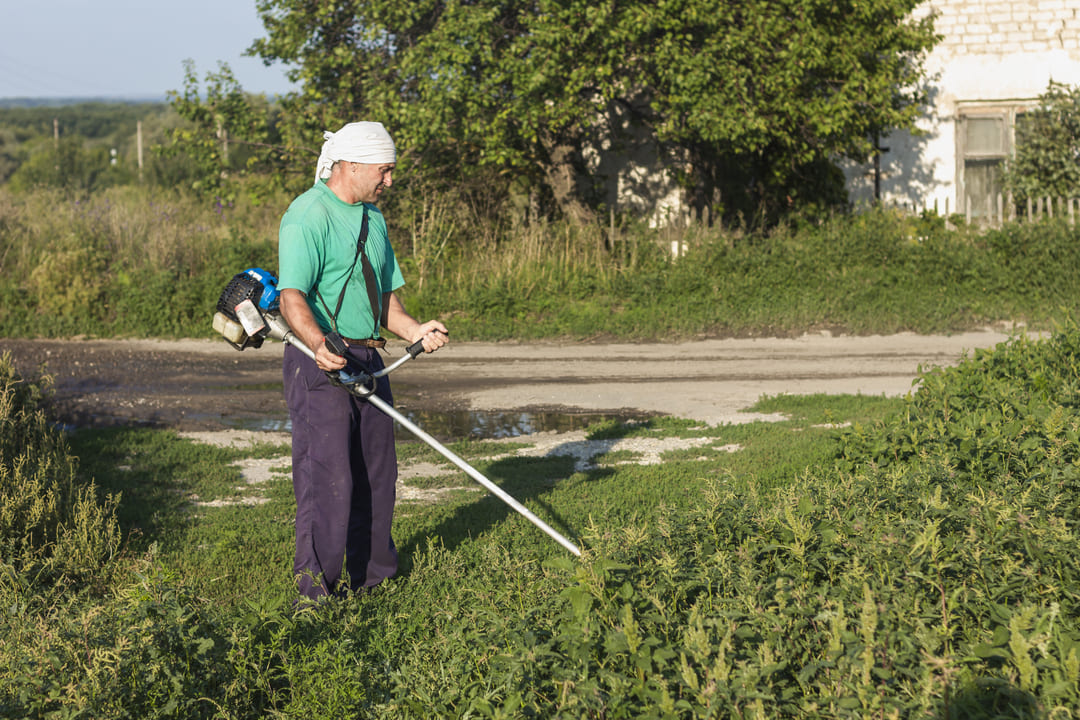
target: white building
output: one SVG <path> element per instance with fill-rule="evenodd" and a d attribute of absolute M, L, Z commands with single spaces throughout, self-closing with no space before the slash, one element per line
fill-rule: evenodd
<path fill-rule="evenodd" d="M 1080 0 L 928 0 L 917 13 L 936 12 L 935 28 L 943 37 L 926 62 L 930 108 L 918 126 L 922 133 L 895 132 L 880 143 L 886 150 L 880 157 L 880 190 L 883 203 L 919 210 L 936 208 L 939 213 L 970 213 L 974 218 L 997 213 L 992 200 L 1000 190 L 1000 172 L 1004 159 L 1013 152 L 1016 115 L 1037 104 L 1037 98 L 1045 92 L 1051 80 L 1068 85 L 1080 85 Z M 857 204 L 874 200 L 875 172 L 873 162 L 846 168 L 850 198 Z"/>

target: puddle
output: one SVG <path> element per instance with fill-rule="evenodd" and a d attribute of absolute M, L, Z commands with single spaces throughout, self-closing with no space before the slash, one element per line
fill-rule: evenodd
<path fill-rule="evenodd" d="M 590 413 L 462 411 L 438 412 L 412 410 L 397 408 L 401 414 L 441 442 L 511 438 L 543 432 L 567 432 L 583 429 L 593 424 L 606 420 L 617 420 L 624 421 L 640 419 L 640 415 L 625 415 Z M 291 422 L 286 418 L 239 419 L 228 422 L 229 428 L 270 432 L 291 432 Z M 395 424 L 395 434 L 398 440 L 416 440 L 415 436 L 399 424 Z"/>
<path fill-rule="evenodd" d="M 459 411 L 429 411 L 412 407 L 424 402 L 409 392 L 409 384 L 397 383 L 394 388 L 397 411 L 441 442 L 511 438 L 543 432 L 567 432 L 583 429 L 593 424 L 606 420 L 628 421 L 648 417 L 645 413 L 619 413 L 516 411 L 502 412 L 463 410 Z M 286 415 L 271 417 L 237 417 L 221 420 L 232 429 L 272 432 L 291 432 L 291 422 Z M 395 422 L 395 437 L 401 441 L 416 440 L 415 436 Z M 279 382 L 276 390 L 282 391 Z"/>
<path fill-rule="evenodd" d="M 538 412 L 490 412 L 476 411 L 434 412 L 401 410 L 402 414 L 425 431 L 441 441 L 497 439 L 517 437 L 542 432 L 566 432 L 582 429 L 599 422 L 612 419 L 633 419 L 610 414 Z M 412 433 L 398 425 L 395 433 L 399 440 L 415 439 Z"/>

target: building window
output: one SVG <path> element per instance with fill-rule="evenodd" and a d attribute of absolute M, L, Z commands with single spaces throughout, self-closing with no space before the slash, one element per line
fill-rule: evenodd
<path fill-rule="evenodd" d="M 1011 148 L 1009 114 L 1007 108 L 991 112 L 986 109 L 977 114 L 960 115 L 960 124 L 958 158 L 958 210 L 975 218 L 983 218 L 995 213 L 998 194 L 1002 192 L 1001 176 Z"/>
<path fill-rule="evenodd" d="M 1018 118 L 1031 104 L 1022 102 L 1015 104 L 990 106 L 974 104 L 959 109 L 959 124 L 957 136 L 957 203 L 959 212 L 969 214 L 971 218 L 995 217 L 998 213 L 998 198 L 1003 192 L 1002 175 L 1008 160 L 1014 153 L 1015 125 Z"/>

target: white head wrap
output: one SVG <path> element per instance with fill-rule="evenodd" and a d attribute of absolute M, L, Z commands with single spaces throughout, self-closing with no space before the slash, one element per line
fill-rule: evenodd
<path fill-rule="evenodd" d="M 333 163 L 341 160 L 352 162 L 370 164 L 396 163 L 396 151 L 392 138 L 380 122 L 355 122 L 344 125 L 337 133 L 324 132 L 325 141 L 322 147 L 316 171 L 316 182 L 330 176 Z"/>

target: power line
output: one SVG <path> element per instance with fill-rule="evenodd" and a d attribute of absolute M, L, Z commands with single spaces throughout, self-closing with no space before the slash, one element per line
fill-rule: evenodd
<path fill-rule="evenodd" d="M 93 95 L 109 93 L 109 90 L 99 85 L 86 83 L 83 79 L 60 73 L 50 69 L 34 65 L 23 58 L 16 58 L 0 53 L 0 97 L 64 95 Z M 72 92 L 70 87 L 78 87 L 80 91 Z"/>

